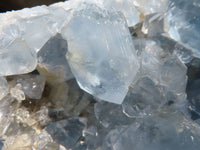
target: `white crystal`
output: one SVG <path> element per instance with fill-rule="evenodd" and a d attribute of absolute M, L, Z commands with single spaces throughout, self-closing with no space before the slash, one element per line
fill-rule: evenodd
<path fill-rule="evenodd" d="M 94 5 L 83 5 L 81 10 L 75 12 L 72 19 L 70 21 L 63 29 L 61 33 L 64 38 L 68 41 L 68 49 L 67 58 L 70 65 L 72 71 L 75 77 L 78 82 L 80 87 L 89 93 L 103 100 L 119 104 L 121 104 L 128 90 L 128 87 L 132 81 L 138 69 L 138 64 L 134 48 L 130 34 L 128 28 L 124 19 L 121 15 L 116 12 L 110 12 L 102 9 Z"/>

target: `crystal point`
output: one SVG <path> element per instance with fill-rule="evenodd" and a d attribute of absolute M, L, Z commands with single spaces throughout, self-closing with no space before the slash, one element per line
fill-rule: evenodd
<path fill-rule="evenodd" d="M 67 58 L 70 65 L 72 71 L 80 87 L 89 93 L 103 100 L 119 104 L 121 104 L 128 90 L 128 86 L 129 86 L 138 70 L 138 65 L 137 58 L 128 28 L 124 19 L 121 15 L 116 12 L 111 12 L 102 9 L 94 5 L 90 5 L 88 6 L 83 6 L 82 10 L 75 11 L 73 17 L 68 24 L 64 27 L 62 31 L 62 35 L 68 42 L 68 48 Z M 80 23 L 82 26 L 77 27 Z"/>

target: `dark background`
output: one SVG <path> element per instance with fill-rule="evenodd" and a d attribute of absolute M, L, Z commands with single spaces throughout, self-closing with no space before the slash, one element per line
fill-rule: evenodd
<path fill-rule="evenodd" d="M 63 0 L 0 0 L 0 12 L 3 12 L 11 10 L 17 10 L 27 7 L 31 7 L 39 5 L 47 5 L 60 1 L 65 1 Z"/>

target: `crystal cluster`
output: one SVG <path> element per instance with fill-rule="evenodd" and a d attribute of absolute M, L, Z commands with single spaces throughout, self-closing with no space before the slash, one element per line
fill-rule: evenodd
<path fill-rule="evenodd" d="M 198 0 L 113 0 L 72 0 L 64 2 L 56 3 L 49 6 L 39 6 L 0 14 L 0 72 L 0 150 L 106 150 L 198 150 L 200 145 L 200 57 L 199 53 L 200 35 L 200 22 L 199 18 L 200 6 Z"/>

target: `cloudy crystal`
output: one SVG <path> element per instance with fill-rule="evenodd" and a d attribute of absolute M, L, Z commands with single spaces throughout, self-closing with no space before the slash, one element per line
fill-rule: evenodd
<path fill-rule="evenodd" d="M 78 82 L 80 87 L 89 93 L 101 99 L 118 104 L 122 103 L 123 100 L 128 90 L 128 87 L 132 81 L 138 69 L 138 64 L 133 44 L 126 23 L 124 19 L 121 15 L 116 12 L 111 12 L 100 8 L 94 5 L 87 4 L 89 5 L 82 5 L 82 9 L 75 12 L 74 13 L 73 17 L 68 24 L 64 27 L 62 31 L 62 35 L 68 42 L 68 48 L 67 58 L 73 73 L 75 77 Z M 81 26 L 77 25 L 81 24 Z"/>

